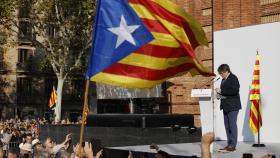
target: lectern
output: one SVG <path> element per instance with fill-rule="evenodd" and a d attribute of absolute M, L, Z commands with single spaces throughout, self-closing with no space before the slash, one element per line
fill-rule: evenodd
<path fill-rule="evenodd" d="M 213 132 L 214 122 L 214 115 L 213 110 L 214 110 L 212 102 L 212 89 L 192 89 L 191 93 L 191 97 L 198 97 L 199 99 L 200 115 L 201 123 L 202 135 L 208 132 Z"/>

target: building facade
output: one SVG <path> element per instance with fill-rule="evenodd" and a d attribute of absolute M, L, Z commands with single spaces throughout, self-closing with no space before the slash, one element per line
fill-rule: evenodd
<path fill-rule="evenodd" d="M 40 63 L 44 57 L 43 51 L 35 47 L 34 43 L 32 42 L 35 36 L 31 26 L 29 16 L 30 6 L 26 3 L 20 7 L 16 13 L 14 13 L 19 26 L 15 28 L 16 32 L 11 34 L 12 36 L 3 37 L 10 41 L 10 44 L 4 43 L 0 44 L 0 118 L 2 119 L 14 117 L 21 117 L 19 118 L 43 116 L 49 117 L 49 115 L 54 111 L 48 107 L 48 102 L 53 86 L 57 87 L 57 79 L 51 68 L 47 66 L 49 63 Z M 84 84 L 84 79 L 83 74 L 71 75 L 71 79 L 66 80 L 64 86 L 63 102 L 64 114 L 66 117 L 70 113 L 82 109 L 82 103 Z M 49 36 L 55 36 L 55 28 L 50 26 L 47 31 Z M 2 32 L 6 30 L 1 30 Z M 47 68 L 40 68 L 45 67 Z"/>
<path fill-rule="evenodd" d="M 223 30 L 255 25 L 280 21 L 280 0 L 238 0 L 240 1 L 232 0 L 173 0 L 173 2 L 185 8 L 186 11 L 198 19 L 202 25 L 205 32 L 207 36 L 209 43 L 209 47 L 198 48 L 196 51 L 198 59 L 200 59 L 203 64 L 211 70 L 213 66 L 213 55 L 212 43 L 213 41 L 212 32 Z M 199 110 L 198 101 L 196 98 L 191 98 L 190 93 L 192 88 L 197 88 L 201 85 L 207 84 L 211 79 L 199 76 L 194 77 L 186 76 L 179 77 L 169 80 L 174 83 L 174 86 L 170 87 L 169 91 L 171 95 L 172 105 L 172 113 L 187 113 L 195 115 L 195 125 L 200 127 L 200 114 Z M 217 70 L 213 70 L 214 72 Z"/>

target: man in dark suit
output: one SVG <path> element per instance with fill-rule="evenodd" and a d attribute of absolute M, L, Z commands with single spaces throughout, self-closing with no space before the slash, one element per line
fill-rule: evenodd
<path fill-rule="evenodd" d="M 238 131 L 236 121 L 237 123 L 237 119 L 238 113 L 241 108 L 241 104 L 239 92 L 240 85 L 237 77 L 230 71 L 230 67 L 226 64 L 223 64 L 218 67 L 218 72 L 222 78 L 221 84 L 220 87 L 215 89 L 218 95 L 220 95 L 221 100 L 220 109 L 223 110 L 224 119 L 224 123 L 227 137 L 227 146 L 221 149 L 221 150 L 231 152 L 236 150 L 237 141 L 237 137 Z"/>

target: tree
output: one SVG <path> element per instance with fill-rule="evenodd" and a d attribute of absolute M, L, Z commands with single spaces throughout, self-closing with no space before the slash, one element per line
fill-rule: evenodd
<path fill-rule="evenodd" d="M 7 30 L 10 30 L 11 26 L 13 26 L 13 22 L 14 16 L 13 16 L 15 12 L 17 4 L 17 0 L 1 0 L 0 3 L 0 46 L 2 46 L 3 47 L 7 42 L 7 38 L 10 32 Z"/>
<path fill-rule="evenodd" d="M 33 28 L 32 35 L 33 33 L 33 43 L 39 48 L 46 53 L 46 60 L 50 63 L 53 70 L 56 75 L 58 81 L 57 88 L 58 102 L 56 106 L 56 121 L 61 120 L 61 106 L 63 85 L 66 78 L 72 73 L 83 65 L 83 60 L 87 55 L 91 46 L 92 37 L 93 19 L 95 8 L 95 2 L 91 0 L 69 0 L 65 1 L 61 0 L 23 0 L 24 3 L 20 5 L 26 5 L 26 3 L 30 3 L 31 10 L 28 17 L 30 26 Z"/>
<path fill-rule="evenodd" d="M 15 11 L 15 7 L 17 3 L 17 1 L 15 0 L 1 0 L 0 3 L 0 25 L 6 25 L 10 23 L 10 22 L 13 18 L 13 14 Z"/>
<path fill-rule="evenodd" d="M 7 98 L 7 96 L 5 92 L 5 89 L 9 84 L 3 76 L 1 76 L 0 79 L 0 94 L 1 92 L 0 96 L 1 94 L 3 98 Z"/>

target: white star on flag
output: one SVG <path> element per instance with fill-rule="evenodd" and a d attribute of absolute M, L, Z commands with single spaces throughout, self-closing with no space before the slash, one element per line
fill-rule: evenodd
<path fill-rule="evenodd" d="M 117 37 L 117 42 L 115 48 L 119 47 L 124 41 L 128 41 L 130 43 L 134 45 L 136 45 L 135 41 L 132 35 L 132 34 L 136 29 L 140 27 L 140 25 L 132 25 L 128 26 L 125 19 L 123 15 L 121 17 L 120 25 L 121 26 L 117 27 L 108 28 L 109 32 L 110 31 L 119 37 Z"/>

